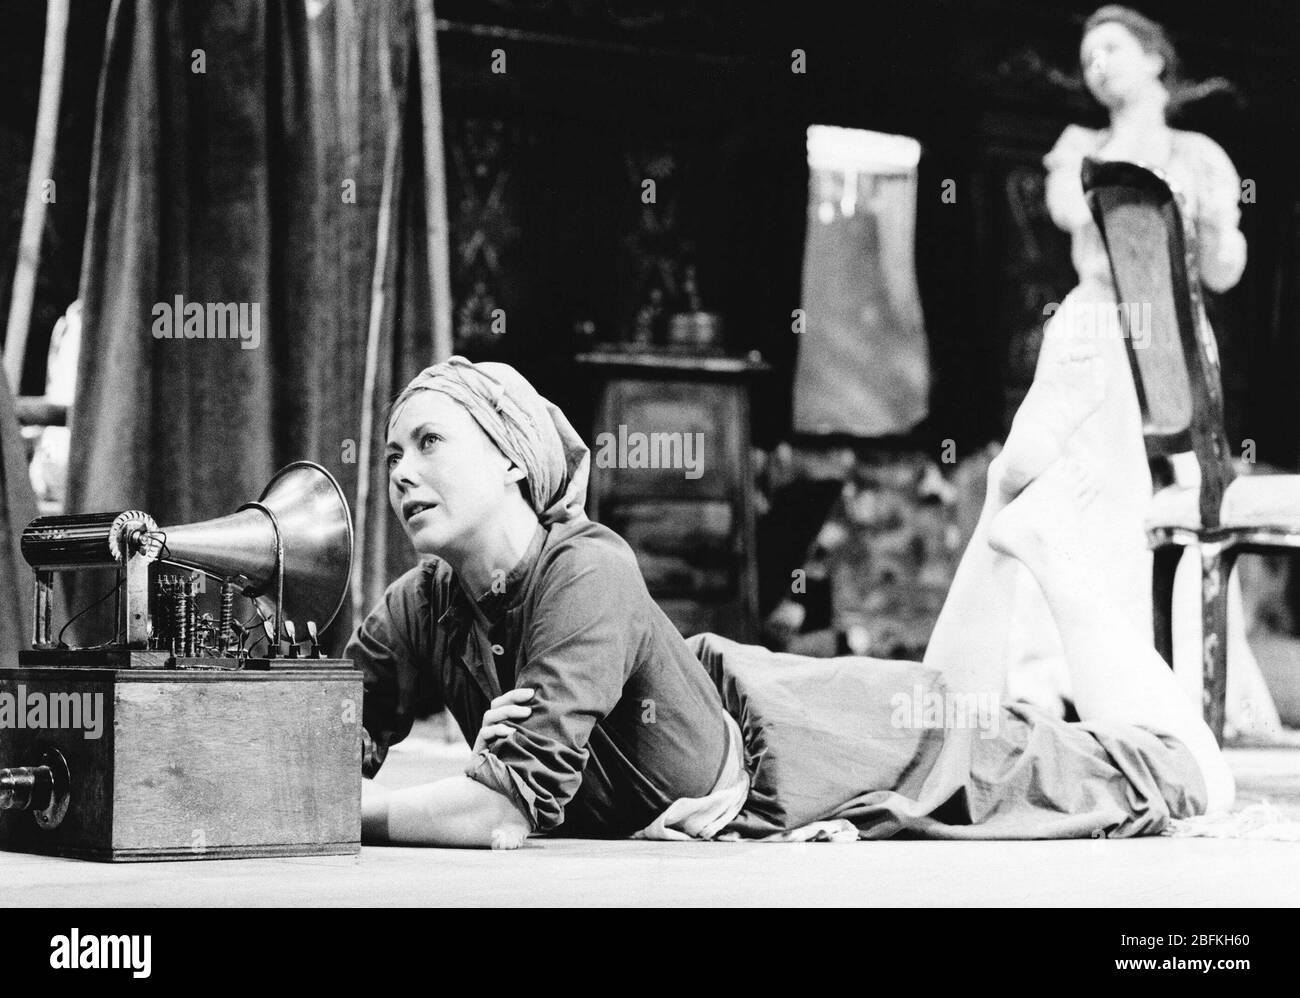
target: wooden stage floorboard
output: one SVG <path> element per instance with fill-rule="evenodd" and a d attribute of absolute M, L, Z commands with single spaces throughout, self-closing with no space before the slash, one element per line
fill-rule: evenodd
<path fill-rule="evenodd" d="M 1152 838 L 1143 840 L 992 843 L 866 841 L 846 844 L 670 843 L 536 839 L 517 852 L 367 847 L 358 858 L 270 859 L 115 865 L 0 853 L 0 906 L 105 907 L 411 906 L 628 905 L 690 906 L 765 905 L 1221 906 L 1300 905 L 1300 842 Z M 1300 749 L 1231 752 L 1246 803 L 1266 795 L 1293 812 L 1300 772 Z M 384 782 L 399 785 L 446 774 L 462 765 L 459 752 L 414 750 L 394 753 L 382 774 Z"/>
<path fill-rule="evenodd" d="M 1001 843 L 893 842 L 794 845 L 539 841 L 512 853 L 429 849 L 365 848 L 359 858 L 243 860 L 110 866 L 78 861 L 10 855 L 0 858 L 0 905 L 70 907 L 446 906 L 595 905 L 726 906 L 730 905 L 1053 906 L 1146 906 L 1295 905 L 1300 902 L 1300 846 L 1282 842 L 1147 839 L 1143 840 Z"/>

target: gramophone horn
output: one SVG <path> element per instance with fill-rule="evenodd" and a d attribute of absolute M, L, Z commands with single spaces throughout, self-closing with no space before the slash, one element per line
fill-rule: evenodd
<path fill-rule="evenodd" d="M 283 616 L 300 621 L 314 620 L 321 630 L 334 618 L 347 592 L 353 552 L 353 532 L 349 507 L 340 485 L 326 469 L 312 462 L 297 461 L 277 472 L 258 500 L 229 515 L 197 523 L 165 528 L 165 560 L 233 581 L 257 597 L 260 608 L 269 618 L 274 614 L 277 591 L 276 566 L 277 532 L 284 551 Z"/>

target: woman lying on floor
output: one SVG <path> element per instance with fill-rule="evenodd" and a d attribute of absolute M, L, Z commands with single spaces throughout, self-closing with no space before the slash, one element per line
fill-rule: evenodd
<path fill-rule="evenodd" d="M 464 775 L 396 791 L 363 783 L 363 839 L 370 842 L 513 848 L 535 831 L 590 837 L 696 838 L 920 835 L 939 838 L 1046 838 L 1156 834 L 1170 821 L 1230 806 L 1234 786 L 1217 744 L 1151 644 L 1108 597 L 1106 567 L 1092 557 L 1109 515 L 1088 469 L 1062 456 L 1069 437 L 1105 396 L 1105 375 L 1095 346 L 1084 343 L 1064 352 L 1034 383 L 990 472 L 985 506 L 921 663 L 784 656 L 708 635 L 684 640 L 648 594 L 633 554 L 621 537 L 583 515 L 590 454 L 564 416 L 509 366 L 454 359 L 424 371 L 396 399 L 389 419 L 386 458 L 392 508 L 425 562 L 396 581 L 357 631 L 347 651 L 365 677 L 363 773 L 372 778 L 392 744 L 407 736 L 417 708 L 448 707 L 474 750 Z M 1025 703 L 1002 703 L 1016 566 L 1028 567 L 1045 595 L 1065 645 L 1080 723 L 1065 723 Z"/>

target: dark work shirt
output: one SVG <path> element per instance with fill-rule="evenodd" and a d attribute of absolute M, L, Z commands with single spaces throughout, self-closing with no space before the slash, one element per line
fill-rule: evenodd
<path fill-rule="evenodd" d="M 538 529 L 529 551 L 499 587 L 472 603 L 448 564 L 433 558 L 398 579 L 355 633 L 346 652 L 364 676 L 365 775 L 374 776 L 391 745 L 408 735 L 417 711 L 447 707 L 472 745 L 492 700 L 513 686 L 533 688 L 532 716 L 510 724 L 512 732 L 472 758 L 465 775 L 509 797 L 537 830 L 587 836 L 624 836 L 643 828 L 678 798 L 703 796 L 712 790 L 725 760 L 727 733 L 721 699 L 707 672 L 647 591 L 631 548 L 609 528 L 585 520 Z"/>

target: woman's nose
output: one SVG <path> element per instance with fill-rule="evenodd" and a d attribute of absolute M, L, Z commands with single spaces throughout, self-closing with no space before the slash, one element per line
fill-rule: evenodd
<path fill-rule="evenodd" d="M 416 482 L 410 461 L 404 456 L 396 461 L 390 470 L 389 477 L 392 484 L 400 490 L 405 491 L 415 486 Z"/>

